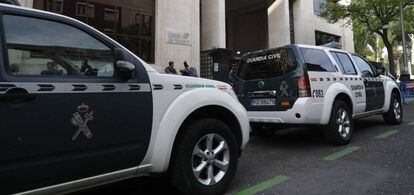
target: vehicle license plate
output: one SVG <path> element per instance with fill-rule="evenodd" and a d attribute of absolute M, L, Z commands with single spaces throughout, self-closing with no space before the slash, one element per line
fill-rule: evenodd
<path fill-rule="evenodd" d="M 251 106 L 275 106 L 276 104 L 276 100 L 274 99 L 253 99 L 251 102 Z"/>

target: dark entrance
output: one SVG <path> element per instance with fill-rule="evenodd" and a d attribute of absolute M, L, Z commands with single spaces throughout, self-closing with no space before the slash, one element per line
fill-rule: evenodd
<path fill-rule="evenodd" d="M 226 0 L 226 21 L 227 47 L 234 51 L 239 51 L 242 53 L 264 49 L 268 48 L 268 17 L 267 10 L 270 5 L 275 1 L 273 0 Z"/>

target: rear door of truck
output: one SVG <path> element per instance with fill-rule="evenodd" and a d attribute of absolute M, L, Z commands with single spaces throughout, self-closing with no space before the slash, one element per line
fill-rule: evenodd
<path fill-rule="evenodd" d="M 290 47 L 284 47 L 282 48 L 270 49 L 247 54 L 243 56 L 238 68 L 237 74 L 234 83 L 234 87 L 240 101 L 248 111 L 284 111 L 290 109 L 298 97 L 298 79 L 303 73 L 303 68 L 298 62 L 299 60 L 295 56 L 294 48 Z"/>
<path fill-rule="evenodd" d="M 339 72 L 338 68 L 334 65 L 332 60 L 324 49 L 316 47 L 301 47 L 300 50 L 304 59 L 305 64 L 311 87 L 311 93 L 312 101 L 317 104 L 324 104 L 324 98 L 328 89 L 333 83 L 338 82 L 342 82 L 349 78 L 342 78 L 342 74 Z"/>

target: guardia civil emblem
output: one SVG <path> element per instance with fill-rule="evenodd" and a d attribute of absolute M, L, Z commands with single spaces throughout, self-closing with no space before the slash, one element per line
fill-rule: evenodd
<path fill-rule="evenodd" d="M 258 83 L 258 87 L 261 88 L 263 88 L 265 84 L 264 81 L 259 81 Z"/>
<path fill-rule="evenodd" d="M 281 96 L 289 97 L 289 91 L 288 93 L 289 87 L 289 86 L 286 81 L 282 81 L 280 85 Z"/>
<path fill-rule="evenodd" d="M 77 107 L 77 112 L 74 113 L 72 118 L 71 121 L 72 125 L 76 127 L 77 127 L 77 131 L 75 133 L 72 138 L 72 141 L 75 141 L 78 137 L 81 132 L 87 139 L 89 139 L 93 137 L 93 135 L 87 125 L 89 121 L 93 120 L 93 111 L 89 111 L 89 106 L 83 103 L 81 105 Z"/>

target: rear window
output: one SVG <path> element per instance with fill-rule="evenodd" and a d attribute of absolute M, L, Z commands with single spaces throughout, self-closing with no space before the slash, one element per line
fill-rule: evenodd
<path fill-rule="evenodd" d="M 278 77 L 283 75 L 296 69 L 296 63 L 292 49 L 282 48 L 278 49 L 259 53 L 255 53 L 244 57 L 243 58 L 240 63 L 238 71 L 238 77 L 244 80 L 251 80 L 269 78 Z"/>
<path fill-rule="evenodd" d="M 301 48 L 301 51 L 305 61 L 306 67 L 308 71 L 328 72 L 336 72 L 336 69 L 327 55 L 324 51 L 319 49 Z"/>

